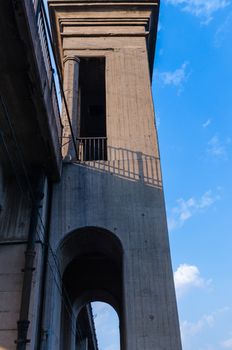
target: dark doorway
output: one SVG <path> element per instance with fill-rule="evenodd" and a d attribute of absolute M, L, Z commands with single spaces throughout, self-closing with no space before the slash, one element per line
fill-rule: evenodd
<path fill-rule="evenodd" d="M 80 108 L 79 115 L 79 132 L 78 143 L 79 153 L 81 153 L 82 160 L 106 160 L 106 112 L 105 69 L 105 57 L 90 57 L 88 58 L 81 58 L 80 66 L 79 87 L 80 94 L 79 97 Z"/>

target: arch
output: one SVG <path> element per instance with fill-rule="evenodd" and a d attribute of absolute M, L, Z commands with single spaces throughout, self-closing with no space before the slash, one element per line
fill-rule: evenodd
<path fill-rule="evenodd" d="M 119 238 L 115 234 L 108 230 L 103 228 L 91 226 L 92 227 L 84 227 L 76 229 L 68 233 L 61 241 L 57 249 L 57 255 L 62 274 L 63 273 L 68 264 L 79 254 L 90 253 L 92 252 L 95 253 L 97 252 L 106 254 L 116 261 L 122 260 L 123 254 L 123 246 Z M 91 242 L 91 245 L 88 243 Z"/>
<path fill-rule="evenodd" d="M 61 339 L 61 349 L 75 349 L 70 344 L 74 343 L 73 335 L 69 332 L 70 328 L 76 327 L 75 320 L 80 311 L 85 305 L 94 301 L 101 301 L 109 304 L 114 308 L 118 315 L 121 324 L 123 316 L 123 249 L 122 244 L 118 237 L 108 230 L 97 227 L 84 227 L 71 232 L 61 241 L 57 251 L 60 266 L 62 273 L 64 297 L 67 301 L 72 310 L 71 314 L 75 316 L 72 320 L 66 307 L 62 306 Z M 65 328 L 66 334 L 62 334 Z"/>
<path fill-rule="evenodd" d="M 113 307 L 113 308 L 119 316 L 120 310 L 120 306 L 116 299 L 115 299 L 113 295 L 106 290 L 102 289 L 96 289 L 82 293 L 78 299 L 76 299 L 73 305 L 73 310 L 76 316 L 77 315 L 83 307 L 85 305 L 97 301 L 106 303 Z"/>
<path fill-rule="evenodd" d="M 94 321 L 97 338 L 98 345 L 98 349 L 110 349 L 111 347 L 115 349 L 120 349 L 120 337 L 119 318 L 117 313 L 113 307 L 107 303 L 101 302 L 93 302 L 91 304 L 92 312 L 94 317 Z"/>

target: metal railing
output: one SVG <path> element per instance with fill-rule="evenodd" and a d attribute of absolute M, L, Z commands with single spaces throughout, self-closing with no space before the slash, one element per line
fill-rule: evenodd
<path fill-rule="evenodd" d="M 41 9 L 38 13 L 37 21 L 38 31 L 41 47 L 46 70 L 50 88 L 51 88 L 51 85 L 53 73 L 51 58 L 49 49 L 48 34 L 47 36 L 46 24 L 44 18 L 44 16 L 42 7 L 41 5 Z"/>
<path fill-rule="evenodd" d="M 107 138 L 105 137 L 93 137 L 95 138 L 87 137 L 79 137 L 81 138 L 77 138 L 77 142 L 78 160 L 81 161 L 92 161 L 103 160 L 107 160 Z"/>
<path fill-rule="evenodd" d="M 58 74 L 58 69 L 56 65 L 54 56 L 52 48 L 52 44 L 50 40 L 50 29 L 48 25 L 48 21 L 46 11 L 44 5 L 43 0 L 33 0 L 37 25 L 40 44 L 41 49 L 45 68 L 47 75 L 48 82 L 52 104 L 55 118 L 55 122 L 57 129 L 59 140 L 60 146 L 61 148 L 63 128 L 61 117 L 61 106 L 60 85 L 57 78 Z"/>

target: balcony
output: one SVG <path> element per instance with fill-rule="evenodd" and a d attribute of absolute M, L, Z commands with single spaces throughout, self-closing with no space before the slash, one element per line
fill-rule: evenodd
<path fill-rule="evenodd" d="M 82 162 L 88 161 L 92 161 L 107 160 L 107 138 L 105 137 L 93 137 L 95 138 L 87 137 L 83 137 L 81 138 L 77 138 L 77 146 L 78 160 Z"/>

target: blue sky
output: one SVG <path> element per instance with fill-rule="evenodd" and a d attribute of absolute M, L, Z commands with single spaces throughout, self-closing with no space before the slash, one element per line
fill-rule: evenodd
<path fill-rule="evenodd" d="M 161 2 L 160 17 L 153 82 L 153 92 L 158 129 L 169 229 L 170 241 L 183 345 L 183 350 L 215 350 L 232 349 L 232 225 L 232 212 L 231 208 L 232 190 L 231 182 L 232 176 L 232 167 L 231 163 L 232 149 L 232 0 L 163 0 Z M 96 304 L 94 310 L 97 329 L 106 330 L 107 337 L 99 336 L 100 350 L 119 350 L 116 334 L 117 318 L 112 319 L 112 311 L 101 304 Z"/>
<path fill-rule="evenodd" d="M 232 124 L 231 120 L 232 110 L 232 48 L 231 44 L 232 24 L 232 2 L 223 0 L 162 0 L 153 85 L 153 91 L 157 117 L 162 164 L 174 275 L 175 279 L 183 346 L 183 350 L 209 350 L 232 349 L 232 274 L 231 249 L 232 243 L 231 226 L 231 208 L 232 188 L 231 184 Z"/>

